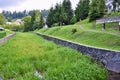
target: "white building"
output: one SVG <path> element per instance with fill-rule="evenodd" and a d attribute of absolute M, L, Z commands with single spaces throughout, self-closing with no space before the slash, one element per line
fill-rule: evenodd
<path fill-rule="evenodd" d="M 112 12 L 114 7 L 113 6 L 113 0 L 106 0 L 106 4 L 107 10 L 109 13 Z M 116 9 L 117 11 L 120 10 L 120 4 L 119 6 L 117 2 L 116 5 L 117 6 Z"/>

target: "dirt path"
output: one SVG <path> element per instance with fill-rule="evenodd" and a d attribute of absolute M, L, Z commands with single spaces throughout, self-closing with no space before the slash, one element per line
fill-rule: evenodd
<path fill-rule="evenodd" d="M 107 32 L 106 32 L 103 30 L 98 30 L 100 31 L 96 30 L 94 30 L 90 29 L 92 30 L 88 29 L 84 29 L 82 25 L 79 25 L 79 28 L 83 30 L 93 32 L 100 33 L 104 33 L 114 35 L 120 37 L 120 34 L 115 33 L 111 32 L 113 33 Z"/>

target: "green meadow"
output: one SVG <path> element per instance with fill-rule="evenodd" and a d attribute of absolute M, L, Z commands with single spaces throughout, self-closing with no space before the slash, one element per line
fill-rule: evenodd
<path fill-rule="evenodd" d="M 102 66 L 98 65 L 95 61 L 91 61 L 91 60 L 90 56 L 86 55 L 86 56 L 81 54 L 81 53 L 68 47 L 63 47 L 59 45 L 54 44 L 53 42 L 47 41 L 36 35 L 31 33 L 17 33 L 15 36 L 6 43 L 1 46 L 0 47 L 0 78 L 4 76 L 4 80 L 8 80 L 12 79 L 17 80 L 107 80 L 107 72 Z M 40 78 L 34 74 L 36 70 L 37 71 L 42 74 L 42 78 Z M 68 32 L 69 34 L 69 31 Z"/>

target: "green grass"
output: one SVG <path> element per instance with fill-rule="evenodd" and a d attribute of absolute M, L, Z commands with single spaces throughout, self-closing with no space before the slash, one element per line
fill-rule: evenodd
<path fill-rule="evenodd" d="M 5 29 L 6 35 L 12 34 L 12 31 L 7 29 Z"/>
<path fill-rule="evenodd" d="M 7 29 L 4 30 L 6 31 L 0 31 L 0 38 L 2 38 L 12 33 L 13 32 Z"/>
<path fill-rule="evenodd" d="M 0 75 L 4 75 L 5 79 L 6 80 L 10 79 L 21 80 L 107 80 L 107 71 L 95 62 L 91 61 L 90 57 L 86 55 L 87 56 L 83 55 L 75 50 L 65 47 L 63 47 L 59 45 L 57 45 L 52 42 L 47 41 L 36 35 L 31 33 L 17 33 L 15 37 L 14 37 L 6 43 L 4 45 L 0 46 Z M 34 76 L 34 71 L 37 70 L 42 73 L 43 77 L 42 79 L 37 78 L 39 77 Z"/>
<path fill-rule="evenodd" d="M 0 38 L 4 38 L 2 37 L 6 36 L 6 32 L 4 31 L 0 31 Z"/>
<path fill-rule="evenodd" d="M 37 31 L 35 31 L 43 34 L 50 35 L 61 38 L 77 42 L 79 43 L 88 45 L 97 47 L 111 49 L 116 50 L 120 50 L 120 45 L 119 47 L 120 43 L 120 32 L 107 27 L 107 29 L 103 31 L 102 31 L 100 26 L 102 25 L 97 25 L 95 30 L 94 28 L 93 30 L 92 25 L 96 23 L 94 22 L 89 23 L 87 18 L 86 20 L 79 22 L 74 25 L 65 26 L 59 27 L 55 27 L 47 29 L 41 29 Z M 77 32 L 73 34 L 72 31 L 72 29 L 77 29 Z M 116 23 L 111 23 L 113 27 L 113 25 L 116 25 Z M 111 25 L 107 23 L 106 25 L 109 26 Z"/>

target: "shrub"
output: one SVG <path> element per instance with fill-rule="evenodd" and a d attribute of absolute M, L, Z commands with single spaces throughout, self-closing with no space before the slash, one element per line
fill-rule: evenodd
<path fill-rule="evenodd" d="M 77 33 L 77 29 L 72 29 L 72 30 L 73 35 L 76 31 Z"/>

